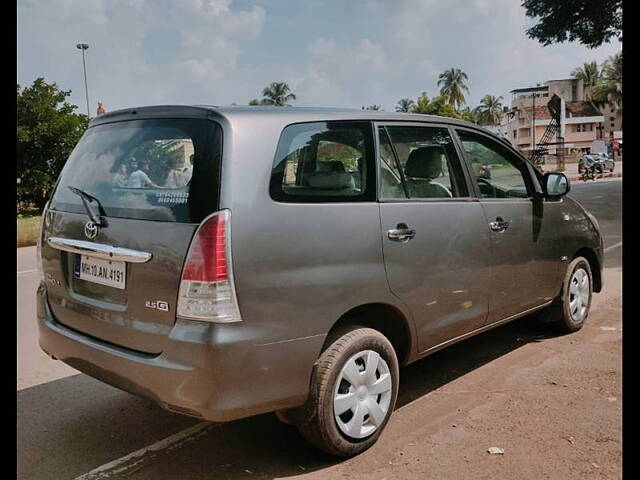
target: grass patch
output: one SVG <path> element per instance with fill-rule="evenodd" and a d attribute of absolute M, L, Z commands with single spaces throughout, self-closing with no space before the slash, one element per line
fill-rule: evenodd
<path fill-rule="evenodd" d="M 17 219 L 17 227 L 18 231 L 17 238 L 17 247 L 30 246 L 36 245 L 38 236 L 41 217 L 41 215 L 36 215 L 32 216 L 19 216 Z"/>

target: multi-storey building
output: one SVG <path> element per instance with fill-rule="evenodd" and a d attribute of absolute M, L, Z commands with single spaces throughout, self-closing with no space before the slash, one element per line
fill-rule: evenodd
<path fill-rule="evenodd" d="M 597 144 L 615 147 L 614 135 L 621 138 L 621 116 L 609 104 L 600 109 L 590 101 L 590 93 L 581 79 L 569 79 L 551 80 L 535 87 L 515 89 L 511 91 L 513 96 L 510 109 L 504 114 L 502 125 L 508 139 L 515 147 L 527 154 L 540 145 L 545 131 L 553 119 L 546 103 L 556 94 L 560 100 L 560 122 L 557 134 L 562 143 L 556 143 L 556 135 L 547 148 L 549 154 L 563 153 L 565 158 L 576 157 L 583 153 L 590 152 Z M 564 148 L 563 152 L 557 152 L 557 148 Z"/>

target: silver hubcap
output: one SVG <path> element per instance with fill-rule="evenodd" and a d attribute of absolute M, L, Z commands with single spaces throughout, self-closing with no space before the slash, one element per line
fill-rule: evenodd
<path fill-rule="evenodd" d="M 584 269 L 580 268 L 575 271 L 570 281 L 569 296 L 569 308 L 572 319 L 577 322 L 582 322 L 585 318 L 588 310 L 590 293 L 590 282 L 588 274 Z"/>
<path fill-rule="evenodd" d="M 337 379 L 334 391 L 334 416 L 338 426 L 343 433 L 350 437 L 360 439 L 365 438 L 373 434 L 384 421 L 388 412 L 392 395 L 392 379 L 387 363 L 377 352 L 370 350 L 365 350 L 354 355 L 346 362 Z"/>

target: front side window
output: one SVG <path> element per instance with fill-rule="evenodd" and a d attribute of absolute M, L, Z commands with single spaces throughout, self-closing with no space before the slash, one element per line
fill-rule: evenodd
<path fill-rule="evenodd" d="M 528 186 L 530 182 L 529 174 L 525 163 L 496 142 L 486 137 L 465 131 L 457 131 L 468 160 L 472 168 L 482 196 L 486 198 L 508 198 L 513 197 L 528 198 L 531 187 Z"/>
<path fill-rule="evenodd" d="M 370 167 L 373 157 L 373 147 L 371 135 L 371 124 L 367 122 L 347 122 L 331 121 L 289 125 L 284 129 L 279 142 L 272 171 L 270 186 L 271 195 L 274 200 L 300 202 L 356 201 L 375 200 L 375 192 L 374 169 Z"/>
<path fill-rule="evenodd" d="M 414 126 L 387 126 L 383 128 L 388 138 L 380 131 L 380 139 L 382 198 L 392 199 L 397 198 L 436 199 L 463 197 L 468 195 L 453 142 L 446 128 Z M 404 188 L 398 182 L 404 182 Z M 385 142 L 391 143 L 387 148 Z"/>

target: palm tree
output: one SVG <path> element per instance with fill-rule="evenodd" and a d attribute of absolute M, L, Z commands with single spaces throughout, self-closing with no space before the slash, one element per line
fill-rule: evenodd
<path fill-rule="evenodd" d="M 288 85 L 283 82 L 272 82 L 269 87 L 264 88 L 262 94 L 264 98 L 261 100 L 261 104 L 265 105 L 282 106 L 289 106 L 288 101 L 291 100 L 296 100 L 296 96 L 291 91 Z"/>
<path fill-rule="evenodd" d="M 480 104 L 474 111 L 477 115 L 478 123 L 482 125 L 497 125 L 500 123 L 502 116 L 502 102 L 503 96 L 497 97 L 487 94 L 481 99 Z"/>
<path fill-rule="evenodd" d="M 400 100 L 399 100 L 396 107 L 396 112 L 409 112 L 415 104 L 416 103 L 412 100 L 408 98 L 404 98 Z"/>
<path fill-rule="evenodd" d="M 594 100 L 600 103 L 610 102 L 620 113 L 622 110 L 622 53 L 618 53 L 603 63 L 602 70 L 601 81 L 594 87 Z"/>
<path fill-rule="evenodd" d="M 448 104 L 457 108 L 458 108 L 465 103 L 465 97 L 463 91 L 469 93 L 469 90 L 465 83 L 468 79 L 467 74 L 460 69 L 455 68 L 451 68 L 439 75 L 437 85 L 442 87 L 440 91 L 440 94 L 447 97 Z"/>
<path fill-rule="evenodd" d="M 588 63 L 584 63 L 582 67 L 575 68 L 571 73 L 572 78 L 582 79 L 587 93 L 587 99 L 591 99 L 593 95 L 593 88 L 599 83 L 601 75 L 597 63 L 595 61 Z"/>

